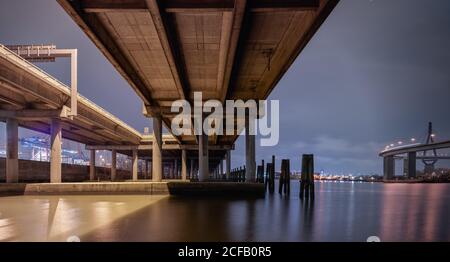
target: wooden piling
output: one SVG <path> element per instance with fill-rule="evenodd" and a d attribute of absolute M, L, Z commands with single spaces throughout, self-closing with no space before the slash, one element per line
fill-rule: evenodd
<path fill-rule="evenodd" d="M 265 190 L 267 191 L 269 188 L 269 183 L 270 181 L 269 176 L 270 178 L 271 163 L 267 163 L 266 169 L 266 173 L 264 177 Z"/>
<path fill-rule="evenodd" d="M 270 173 L 268 169 L 269 175 L 269 192 L 272 193 L 274 192 L 275 188 L 275 157 L 276 156 L 272 155 L 272 162 L 270 168 Z"/>
<path fill-rule="evenodd" d="M 285 194 L 290 194 L 290 160 L 288 159 L 283 159 L 281 165 L 281 171 L 283 178 L 284 186 L 283 184 Z"/>
<path fill-rule="evenodd" d="M 306 154 L 302 156 L 302 170 L 300 184 L 300 199 L 312 197 L 310 198 L 314 198 L 315 193 L 314 184 L 314 155 L 310 154 Z"/>
<path fill-rule="evenodd" d="M 285 179 L 284 177 L 285 175 L 282 168 L 283 168 L 283 165 L 281 167 L 279 178 L 279 190 L 278 188 L 279 194 L 282 194 L 283 190 L 283 187 L 285 183 Z M 282 162 L 283 163 L 283 159 Z"/>

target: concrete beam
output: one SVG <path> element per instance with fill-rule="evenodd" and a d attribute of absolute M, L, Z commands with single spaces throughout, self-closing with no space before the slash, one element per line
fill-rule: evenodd
<path fill-rule="evenodd" d="M 153 143 L 149 145 L 86 145 L 85 150 L 91 150 L 93 149 L 98 150 L 117 150 L 121 151 L 132 150 L 136 149 L 139 150 L 153 150 Z M 168 144 L 162 144 L 162 150 L 184 150 L 195 151 L 199 149 L 199 145 L 190 145 Z M 234 150 L 234 145 L 210 145 L 209 150 L 213 151 L 230 150 Z"/>
<path fill-rule="evenodd" d="M 176 87 L 181 99 L 189 99 L 189 91 L 190 89 L 187 81 L 185 75 L 182 58 L 180 55 L 180 49 L 176 44 L 177 42 L 175 38 L 176 34 L 172 28 L 171 24 L 170 19 L 168 19 L 164 11 L 159 7 L 159 3 L 162 3 L 162 1 L 152 0 L 146 0 L 147 6 L 153 20 L 156 32 L 157 33 L 166 58 L 170 68 Z"/>
<path fill-rule="evenodd" d="M 61 183 L 62 181 L 61 165 L 62 151 L 62 133 L 61 122 L 58 118 L 53 118 L 51 125 L 51 148 L 50 171 L 50 183 Z"/>
<path fill-rule="evenodd" d="M 153 130 L 152 153 L 152 180 L 156 182 L 158 182 L 162 181 L 162 171 L 163 173 L 162 166 L 162 120 L 160 116 L 157 116 L 153 118 Z"/>
<path fill-rule="evenodd" d="M 231 12 L 235 7 L 235 0 L 210 0 L 206 1 L 190 0 L 163 0 L 160 8 L 166 11 L 165 12 L 173 13 L 186 12 Z M 81 2 L 81 6 L 86 13 L 124 12 L 144 12 L 146 9 L 146 5 L 144 0 L 131 0 L 125 1 L 103 0 L 85 0 Z M 292 11 L 316 10 L 319 6 L 319 0 L 249 0 L 251 9 L 251 11 L 256 12 Z"/>
<path fill-rule="evenodd" d="M 89 13 L 98 13 L 115 11 L 116 12 L 144 12 L 148 9 L 144 0 L 129 0 L 125 1 L 103 0 L 90 0 L 88 1 L 82 1 L 80 2 L 84 12 Z"/>
<path fill-rule="evenodd" d="M 65 9 L 87 34 L 95 44 L 102 52 L 120 73 L 130 84 L 135 91 L 146 104 L 155 104 L 151 96 L 151 94 L 145 82 L 138 73 L 133 70 L 132 62 L 121 52 L 119 47 L 112 37 L 102 25 L 102 23 L 96 14 L 91 14 L 85 11 L 89 9 L 83 10 L 79 9 L 79 6 L 71 1 L 63 0 L 58 0 L 58 3 Z M 123 7 L 127 5 L 128 1 L 111 1 Z M 82 6 L 93 2 L 102 3 L 102 1 L 89 0 L 91 1 L 83 1 Z"/>
<path fill-rule="evenodd" d="M 56 110 L 48 109 L 36 109 L 14 110 L 0 110 L 0 119 L 8 119 L 31 120 L 40 120 L 44 119 L 63 118 L 69 118 L 70 110 L 67 106 L 63 106 L 62 109 L 54 109 Z"/>
<path fill-rule="evenodd" d="M 17 183 L 19 176 L 18 153 L 18 123 L 16 119 L 7 119 L 6 124 L 7 141 L 6 144 L 6 183 Z"/>
<path fill-rule="evenodd" d="M 320 2 L 319 0 L 275 0 L 277 1 L 269 0 L 249 0 L 249 7 L 252 12 L 274 12 L 291 11 L 289 12 L 296 11 L 301 11 L 316 10 L 319 8 Z"/>

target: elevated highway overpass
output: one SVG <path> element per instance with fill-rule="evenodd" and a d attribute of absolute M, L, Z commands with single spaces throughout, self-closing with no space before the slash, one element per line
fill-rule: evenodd
<path fill-rule="evenodd" d="M 416 144 L 393 147 L 384 150 L 379 153 L 379 156 L 383 158 L 383 165 L 384 179 L 389 180 L 393 179 L 395 175 L 395 159 L 402 155 L 406 156 L 405 158 L 401 158 L 405 160 L 404 166 L 406 175 L 410 178 L 416 178 L 416 159 L 429 160 L 450 159 L 449 157 L 444 155 L 442 156 L 439 155 L 427 156 L 424 152 L 421 156 L 417 153 L 422 152 L 432 151 L 440 149 L 446 149 L 450 148 L 450 140 L 445 140 L 447 141 L 436 142 L 425 144 Z"/>
<path fill-rule="evenodd" d="M 112 150 L 114 163 L 117 153 L 133 156 L 133 178 L 137 179 L 137 158 L 153 161 L 151 157 L 153 134 L 142 134 L 88 99 L 79 94 L 77 96 L 78 111 L 76 116 L 70 116 L 70 88 L 28 61 L 9 50 L 4 46 L 0 44 L 0 121 L 7 123 L 7 151 L 6 172 L 7 182 L 18 182 L 18 126 L 51 135 L 51 182 L 61 182 L 61 137 L 84 144 L 91 151 L 91 180 L 94 180 L 95 160 L 95 150 Z M 196 159 L 195 151 L 199 148 L 195 145 L 182 145 L 169 133 L 162 136 L 162 148 L 165 152 L 162 156 L 165 160 L 178 161 L 185 150 L 186 159 Z M 211 164 L 217 164 L 223 157 L 223 153 L 233 147 L 212 147 Z M 112 178 L 114 180 L 116 164 L 112 163 Z"/>

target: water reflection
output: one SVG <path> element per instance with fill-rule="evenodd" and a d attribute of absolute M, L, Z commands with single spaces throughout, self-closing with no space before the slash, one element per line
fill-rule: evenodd
<path fill-rule="evenodd" d="M 314 229 L 313 231 L 314 225 L 314 207 L 315 199 L 301 199 L 300 201 L 302 218 L 303 218 L 302 226 L 303 234 L 305 238 L 305 241 L 312 241 L 313 239 L 313 235 Z"/>
<path fill-rule="evenodd" d="M 316 183 L 316 199 L 298 199 L 298 182 L 292 180 L 291 195 L 268 194 L 265 199 L 195 198 L 141 196 L 57 196 L 41 197 L 21 196 L 0 198 L 0 241 L 65 241 L 69 236 L 76 235 L 83 241 L 365 241 L 368 236 L 378 235 L 382 241 L 450 241 L 450 227 L 447 223 L 450 219 L 450 184 L 417 184 L 413 185 L 362 183 Z"/>

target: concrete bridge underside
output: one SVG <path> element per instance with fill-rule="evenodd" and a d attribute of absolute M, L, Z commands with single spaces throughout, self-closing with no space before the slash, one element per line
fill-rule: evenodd
<path fill-rule="evenodd" d="M 60 4 L 127 81 L 143 102 L 144 114 L 153 118 L 154 137 L 152 158 L 160 159 L 161 128 L 163 124 L 171 132 L 171 121 L 177 113 L 170 112 L 171 102 L 182 99 L 193 105 L 194 92 L 201 92 L 204 100 L 214 99 L 222 102 L 228 99 L 255 100 L 266 99 L 278 82 L 336 5 L 338 0 L 133 0 L 126 1 L 105 0 L 57 0 Z M 233 135 L 211 136 L 180 135 L 174 137 L 180 145 L 198 145 L 199 180 L 207 180 L 209 169 L 208 153 L 212 146 L 233 146 L 238 136 L 237 132 Z M 246 179 L 250 182 L 255 181 L 256 166 L 255 157 L 255 136 L 247 136 L 246 141 Z M 244 123 L 247 119 L 236 119 L 235 128 L 237 123 Z M 159 172 L 160 166 L 154 165 L 153 172 Z"/>
<path fill-rule="evenodd" d="M 204 181 L 220 173 L 230 175 L 230 153 L 239 134 L 218 136 L 173 135 L 170 124 L 176 113 L 169 112 L 172 102 L 183 98 L 192 104 L 194 92 L 201 92 L 204 100 L 215 99 L 220 101 L 241 99 L 245 101 L 266 99 L 287 70 L 337 4 L 337 0 L 161 0 L 57 0 L 60 4 L 127 81 L 142 101 L 145 115 L 153 119 L 153 133 L 143 135 L 81 95 L 77 96 L 78 113 L 75 117 L 70 115 L 71 95 L 69 88 L 41 70 L 2 46 L 0 58 L 0 120 L 7 123 L 7 151 L 6 166 L 7 182 L 18 182 L 18 126 L 46 133 L 51 135 L 51 182 L 61 182 L 61 139 L 65 138 L 85 144 L 91 151 L 91 159 L 95 159 L 95 150 L 111 150 L 113 156 L 111 176 L 114 181 L 116 154 L 121 153 L 132 156 L 133 179 L 137 181 L 137 162 L 139 158 L 151 161 L 152 177 L 154 181 L 162 181 L 163 162 L 173 159 L 173 168 L 181 169 L 182 179 L 186 178 L 187 168 L 198 173 L 198 180 Z M 254 183 L 256 170 L 255 151 L 255 135 L 246 135 L 246 180 Z M 235 120 L 235 130 L 238 123 L 249 123 L 248 117 Z M 91 160 L 91 170 L 90 179 L 94 179 L 95 161 Z M 162 135 L 163 124 L 172 134 Z M 225 173 L 222 166 L 224 158 L 226 162 Z"/>

